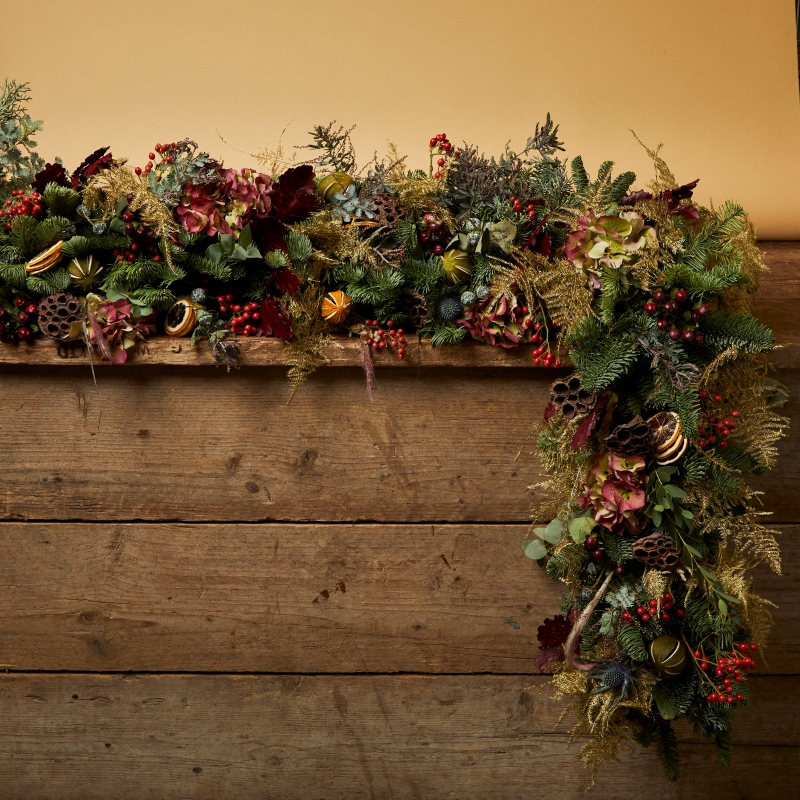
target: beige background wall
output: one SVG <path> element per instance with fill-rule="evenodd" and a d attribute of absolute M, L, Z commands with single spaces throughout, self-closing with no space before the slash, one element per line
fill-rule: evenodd
<path fill-rule="evenodd" d="M 4 0 L 0 4 L 0 74 L 30 82 L 34 93 L 31 113 L 46 122 L 39 151 L 49 159 L 59 154 L 71 168 L 89 151 L 103 144 L 141 165 L 155 142 L 189 136 L 233 167 L 248 165 L 247 153 L 273 144 L 289 122 L 285 143 L 302 144 L 312 124 L 332 120 L 358 125 L 354 137 L 363 161 L 393 139 L 414 166 L 427 164 L 426 139 L 444 130 L 454 142 L 477 142 L 488 152 L 498 152 L 508 138 L 519 144 L 548 110 L 559 123 L 569 156 L 580 152 L 593 168 L 607 157 L 639 173 L 641 185 L 649 178 L 648 160 L 629 132 L 632 127 L 647 144 L 665 143 L 664 154 L 681 182 L 699 177 L 701 200 L 737 199 L 748 208 L 763 238 L 800 238 L 800 114 L 792 0 L 594 0 L 507 0 L 491 3 L 473 1 L 257 0 L 226 2 L 50 0 L 31 12 Z"/>

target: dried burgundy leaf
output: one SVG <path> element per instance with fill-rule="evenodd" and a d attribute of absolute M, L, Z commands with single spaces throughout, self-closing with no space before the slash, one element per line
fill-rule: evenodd
<path fill-rule="evenodd" d="M 580 424 L 573 437 L 571 444 L 572 449 L 577 452 L 583 447 L 601 424 L 605 410 L 610 397 L 609 393 L 600 396 L 591 412 L 586 416 Z"/>
<path fill-rule="evenodd" d="M 641 201 L 646 201 L 653 198 L 653 194 L 645 190 L 638 190 L 628 194 L 624 197 L 622 199 L 619 204 L 622 206 L 632 206 Z"/>
<path fill-rule="evenodd" d="M 282 222 L 289 223 L 301 221 L 309 217 L 316 208 L 316 199 L 314 181 L 314 170 L 309 164 L 289 169 L 281 175 L 273 189 L 272 198 L 272 206 L 275 217 Z"/>
<path fill-rule="evenodd" d="M 32 183 L 33 189 L 42 195 L 47 185 L 52 182 L 64 187 L 68 187 L 70 185 L 68 180 L 66 171 L 62 165 L 58 164 L 51 164 L 47 163 L 44 168 L 36 174 Z"/>
<path fill-rule="evenodd" d="M 258 214 L 249 222 L 254 244 L 264 253 L 275 251 L 288 252 L 288 247 L 285 239 L 288 229 L 281 221 L 271 216 Z"/>
<path fill-rule="evenodd" d="M 553 668 L 556 664 L 564 660 L 564 654 L 563 647 L 560 646 L 556 648 L 541 649 L 535 654 L 534 665 L 540 672 L 550 673 L 555 671 Z"/>
<path fill-rule="evenodd" d="M 259 333 L 265 336 L 272 336 L 289 341 L 292 336 L 292 332 L 291 323 L 288 315 L 278 304 L 272 296 L 267 295 L 262 302 L 260 312 L 260 318 L 258 328 Z"/>
<path fill-rule="evenodd" d="M 699 182 L 699 178 L 689 183 L 688 183 L 674 189 L 663 191 L 662 198 L 667 202 L 670 209 L 675 209 L 680 201 L 691 198 L 693 194 L 693 190 Z"/>
<path fill-rule="evenodd" d="M 688 205 L 678 209 L 673 213 L 676 215 L 681 216 L 689 219 L 698 220 L 700 219 L 700 211 L 696 206 L 692 205 Z"/>
<path fill-rule="evenodd" d="M 272 285 L 278 294 L 287 295 L 293 295 L 299 289 L 299 278 L 292 270 L 285 268 L 280 268 L 274 275 L 272 281 Z"/>
<path fill-rule="evenodd" d="M 553 402 L 549 402 L 544 411 L 544 415 L 543 417 L 544 421 L 546 421 L 556 414 L 556 408 Z"/>
<path fill-rule="evenodd" d="M 111 148 L 107 146 L 98 149 L 85 158 L 73 173 L 71 179 L 71 187 L 77 191 L 81 184 L 101 170 L 110 167 L 113 159 L 113 155 L 107 151 Z"/>

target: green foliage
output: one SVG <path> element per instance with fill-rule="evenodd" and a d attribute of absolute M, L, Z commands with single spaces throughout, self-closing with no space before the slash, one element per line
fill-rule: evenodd
<path fill-rule="evenodd" d="M 62 255 L 68 258 L 83 257 L 103 251 L 117 248 L 124 249 L 130 245 L 130 237 L 113 234 L 100 235 L 90 234 L 75 235 L 64 242 L 61 251 Z"/>
<path fill-rule="evenodd" d="M 144 287 L 136 290 L 131 293 L 131 298 L 137 300 L 146 305 L 151 306 L 154 310 L 164 311 L 168 310 L 176 301 L 176 297 L 169 289 L 161 288 Z"/>
<path fill-rule="evenodd" d="M 633 661 L 643 662 L 647 661 L 648 656 L 642 635 L 638 628 L 634 625 L 622 627 L 618 635 L 618 642 L 620 646 L 628 655 Z"/>
<path fill-rule="evenodd" d="M 132 293 L 142 289 L 166 288 L 175 281 L 186 276 L 186 272 L 176 265 L 172 268 L 165 262 L 157 262 L 146 259 L 137 259 L 132 264 L 125 261 L 116 263 L 109 268 L 101 285 L 102 291 L 115 290 L 125 293 Z"/>
<path fill-rule="evenodd" d="M 26 287 L 32 294 L 42 296 L 66 290 L 70 286 L 71 282 L 70 274 L 66 268 L 60 267 L 39 275 L 27 275 L 26 280 Z"/>
<path fill-rule="evenodd" d="M 12 264 L 0 263 L 0 280 L 16 289 L 22 289 L 26 284 L 27 273 L 23 264 Z"/>
<path fill-rule="evenodd" d="M 720 351 L 733 347 L 742 352 L 755 353 L 766 352 L 774 348 L 775 344 L 773 332 L 750 315 L 744 314 L 733 314 L 726 312 L 715 312 L 702 319 L 701 330 L 705 340 L 705 344 Z"/>
<path fill-rule="evenodd" d="M 742 207 L 737 204 L 727 202 L 716 212 L 706 211 L 703 226 L 697 231 L 686 225 L 684 229 L 685 240 L 678 267 L 683 276 L 686 272 L 703 273 L 714 268 L 719 264 L 727 262 L 732 258 L 736 259 L 731 239 L 743 230 L 746 223 L 746 216 Z"/>
<path fill-rule="evenodd" d="M 30 98 L 28 84 L 5 80 L 0 97 L 0 199 L 4 199 L 10 195 L 11 190 L 28 186 L 37 172 L 43 168 L 45 162 L 33 149 L 38 145 L 32 137 L 42 128 L 42 122 L 32 120 L 28 114 L 26 105 Z"/>
<path fill-rule="evenodd" d="M 74 225 L 70 220 L 60 217 L 49 217 L 40 222 L 32 217 L 20 217 L 12 222 L 12 228 L 8 237 L 8 243 L 24 255 L 26 260 L 37 255 L 60 240 L 66 240 L 72 237 L 75 231 Z"/>
<path fill-rule="evenodd" d="M 599 392 L 607 388 L 612 383 L 629 372 L 636 363 L 639 356 L 635 342 L 635 334 L 629 333 L 614 337 L 606 327 L 593 318 L 586 318 L 582 326 L 580 322 L 574 327 L 584 329 L 570 333 L 566 339 L 575 368 L 582 376 L 582 384 L 588 391 Z M 579 334 L 584 332 L 588 335 L 583 337 Z"/>
<path fill-rule="evenodd" d="M 81 201 L 79 193 L 71 188 L 61 186 L 56 183 L 52 182 L 47 184 L 44 193 L 44 199 L 47 206 L 49 215 L 74 220 L 76 211 Z"/>
<path fill-rule="evenodd" d="M 230 264 L 225 261 L 217 262 L 213 260 L 196 254 L 192 254 L 188 258 L 186 262 L 187 267 L 201 274 L 207 275 L 221 281 L 226 281 L 231 279 L 232 273 Z"/>
<path fill-rule="evenodd" d="M 657 754 L 661 763 L 665 775 L 669 780 L 674 781 L 678 780 L 680 760 L 677 748 L 677 737 L 672 727 L 669 723 L 659 724 L 657 734 L 654 741 Z"/>
<path fill-rule="evenodd" d="M 313 249 L 311 241 L 307 235 L 292 228 L 286 238 L 289 259 L 298 267 L 302 266 L 310 257 Z"/>

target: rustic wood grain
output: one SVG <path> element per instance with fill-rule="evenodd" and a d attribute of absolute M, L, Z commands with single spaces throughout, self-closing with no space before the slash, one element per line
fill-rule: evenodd
<path fill-rule="evenodd" d="M 800 301 L 800 242 L 765 242 L 760 244 L 770 270 L 753 302 L 755 313 L 774 328 L 776 339 L 782 346 L 773 355 L 773 361 L 778 368 L 800 368 L 800 334 L 795 323 L 795 314 Z M 413 337 L 408 340 L 406 359 L 400 362 L 391 351 L 376 351 L 373 358 L 377 366 L 411 370 L 420 366 L 526 368 L 548 374 L 549 370 L 534 367 L 531 356 L 532 345 L 510 350 L 469 342 L 453 346 L 432 347 L 429 341 L 420 341 Z M 188 338 L 175 338 L 160 336 L 135 345 L 125 366 L 167 365 L 181 367 L 214 365 L 214 360 L 208 345 L 202 342 L 192 347 Z M 71 365 L 88 368 L 89 360 L 85 347 L 80 344 L 57 344 L 43 336 L 27 344 L 0 347 L 0 364 Z M 285 363 L 282 341 L 271 338 L 247 339 L 239 338 L 242 366 L 279 366 Z M 337 345 L 326 349 L 325 354 L 331 366 L 360 366 L 361 358 L 358 339 L 340 337 Z M 114 367 L 97 361 L 96 356 L 93 363 L 105 367 Z M 568 363 L 566 356 L 562 355 L 564 363 Z"/>
<path fill-rule="evenodd" d="M 5 368 L 0 399 L 0 446 L 5 466 L 0 492 L 0 518 L 41 520 L 326 521 L 469 521 L 520 522 L 528 519 L 533 495 L 529 487 L 542 478 L 530 430 L 547 403 L 549 380 L 533 379 L 530 370 L 383 370 L 373 404 L 367 397 L 361 372 L 352 368 L 321 371 L 300 390 L 289 405 L 289 388 L 281 369 L 259 369 L 229 374 L 205 368 L 100 371 L 96 391 L 88 371 L 19 366 Z M 800 505 L 795 478 L 800 462 L 800 426 L 794 425 L 782 446 L 781 466 L 759 484 L 777 522 L 800 521 Z M 800 393 L 800 370 L 780 373 L 794 393 L 786 412 L 791 414 Z"/>
<path fill-rule="evenodd" d="M 539 690 L 543 680 L 530 676 L 187 676 L 17 675 L 0 676 L 0 795 L 6 800 L 71 800 L 78 797 L 141 800 L 248 798 L 351 800 L 358 798 L 449 798 L 505 800 L 539 797 L 584 799 L 591 775 L 577 763 L 577 746 L 568 747 L 568 721 L 555 730 L 559 709 Z M 753 703 L 739 714 L 734 761 L 728 769 L 714 766 L 714 746 L 700 743 L 684 726 L 679 727 L 684 776 L 678 785 L 663 780 L 655 754 L 635 748 L 630 758 L 600 774 L 591 797 L 611 800 L 758 799 L 795 797 L 800 771 L 796 740 L 800 687 L 795 679 L 763 678 L 753 680 Z M 763 794 L 767 777 L 770 794 Z"/>
<path fill-rule="evenodd" d="M 0 668 L 30 670 L 133 671 L 522 673 L 534 671 L 537 626 L 557 612 L 563 588 L 522 554 L 520 544 L 528 528 L 521 525 L 225 525 L 5 523 L 0 526 Z M 778 606 L 764 672 L 797 674 L 800 655 L 800 525 L 781 528 L 785 576 L 760 573 L 757 588 Z"/>

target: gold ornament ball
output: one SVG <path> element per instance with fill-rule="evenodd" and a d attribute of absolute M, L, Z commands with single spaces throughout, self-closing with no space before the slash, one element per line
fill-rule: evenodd
<path fill-rule="evenodd" d="M 353 304 L 351 298 L 341 291 L 332 291 L 323 298 L 321 306 L 321 316 L 328 322 L 332 324 L 340 324 L 344 322 L 350 314 Z"/>
<path fill-rule="evenodd" d="M 445 272 L 446 276 L 450 283 L 457 284 L 469 279 L 471 275 L 472 261 L 468 253 L 458 250 L 450 250 L 445 252 L 442 258 L 442 265 Z"/>
<path fill-rule="evenodd" d="M 675 636 L 663 635 L 654 640 L 649 647 L 651 660 L 660 674 L 665 677 L 674 677 L 680 674 L 688 663 L 688 655 L 686 647 Z"/>
<path fill-rule="evenodd" d="M 317 185 L 316 190 L 321 199 L 326 202 L 330 202 L 334 194 L 344 192 L 353 181 L 353 178 L 344 172 L 335 172 L 321 178 Z"/>

